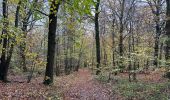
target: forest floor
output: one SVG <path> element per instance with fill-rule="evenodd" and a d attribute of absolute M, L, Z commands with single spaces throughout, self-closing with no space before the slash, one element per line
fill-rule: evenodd
<path fill-rule="evenodd" d="M 136 78 L 138 79 L 135 81 L 129 82 L 129 75 L 127 72 L 121 73 L 115 76 L 112 76 L 111 80 L 110 80 L 109 84 L 111 84 L 113 92 L 116 94 L 114 95 L 119 95 L 120 98 L 118 99 L 113 99 L 116 100 L 170 100 L 170 81 L 169 79 L 164 77 L 165 73 L 164 69 L 159 68 L 159 69 L 152 70 L 145 72 L 141 72 L 137 73 Z M 98 78 L 97 79 L 105 84 L 107 83 L 108 85 L 108 75 L 103 74 L 103 75 L 98 76 Z"/>
<path fill-rule="evenodd" d="M 25 76 L 17 75 L 13 76 L 9 75 L 9 80 L 11 81 L 10 83 L 6 83 L 0 82 L 0 100 L 168 100 L 170 92 L 170 82 L 166 79 L 162 77 L 162 72 L 160 71 L 156 71 L 152 73 L 145 75 L 147 74 L 141 74 L 137 75 L 138 81 L 139 82 L 133 82 L 129 83 L 128 80 L 128 74 L 126 73 L 119 74 L 118 76 L 114 76 L 114 80 L 113 78 L 110 82 L 107 82 L 107 77 L 101 76 L 97 76 L 93 75 L 91 71 L 87 69 L 81 69 L 77 72 L 75 72 L 69 75 L 60 76 L 55 78 L 54 84 L 50 86 L 46 86 L 42 84 L 43 77 L 34 77 L 31 82 L 32 83 L 28 83 L 26 82 L 26 78 Z"/>
<path fill-rule="evenodd" d="M 54 84 L 50 86 L 44 86 L 42 83 L 43 77 L 36 77 L 32 79 L 31 83 L 27 83 L 26 77 L 19 75 L 17 75 L 13 76 L 9 75 L 9 80 L 12 82 L 6 83 L 0 82 L 0 100 L 113 100 L 113 97 L 112 90 L 111 86 L 103 84 L 94 79 L 92 74 L 91 73 L 88 69 L 81 69 L 78 71 L 66 76 L 60 76 L 56 78 L 55 79 Z"/>
<path fill-rule="evenodd" d="M 63 96 L 62 96 L 64 100 L 115 100 L 115 96 L 113 95 L 112 88 L 111 86 L 107 84 L 103 84 L 96 80 L 89 70 L 87 69 L 80 69 L 79 71 L 74 73 L 74 74 L 67 76 L 60 77 L 58 78 L 56 84 L 58 81 L 58 87 L 62 87 L 64 89 L 61 92 Z"/>

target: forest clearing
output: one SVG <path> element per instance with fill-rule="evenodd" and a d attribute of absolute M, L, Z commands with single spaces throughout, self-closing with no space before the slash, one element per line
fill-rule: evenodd
<path fill-rule="evenodd" d="M 170 100 L 170 0 L 0 0 L 0 100 Z"/>

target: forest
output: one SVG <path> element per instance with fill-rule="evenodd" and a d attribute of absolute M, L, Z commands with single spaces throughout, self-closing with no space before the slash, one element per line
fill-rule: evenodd
<path fill-rule="evenodd" d="M 0 100 L 170 100 L 170 0 L 0 0 Z"/>

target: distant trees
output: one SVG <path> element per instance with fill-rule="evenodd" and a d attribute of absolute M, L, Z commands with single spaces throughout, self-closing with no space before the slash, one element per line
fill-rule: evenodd
<path fill-rule="evenodd" d="M 3 0 L 2 4 L 3 6 L 3 24 L 3 30 L 1 36 L 1 43 L 3 46 L 1 54 L 1 58 L 0 71 L 1 80 L 6 81 L 7 81 L 7 74 L 10 62 L 11 62 L 12 57 L 14 50 L 14 46 L 18 43 L 16 42 L 21 40 L 22 39 L 18 36 L 21 35 L 20 31 L 20 26 L 21 24 L 19 23 L 21 20 L 23 16 L 22 9 L 23 11 L 23 3 L 25 3 L 25 0 L 24 2 L 18 1 L 13 1 Z M 14 15 L 14 20 L 10 19 L 13 15 L 6 9 L 13 8 L 10 5 L 10 3 L 14 3 L 16 4 L 16 8 L 15 10 L 11 9 L 15 12 Z M 29 21 L 30 15 L 31 17 L 30 13 L 32 13 L 32 9 L 31 11 L 30 9 L 28 17 L 27 15 L 26 17 L 26 21 L 27 22 L 23 21 L 23 27 L 26 28 L 27 28 Z M 22 54 L 25 54 L 25 50 L 23 50 Z M 24 34 L 24 38 L 26 38 L 26 35 Z M 24 30 L 24 33 L 27 31 L 28 30 Z M 24 62 L 26 61 L 26 58 L 23 59 L 25 59 Z M 25 40 L 22 42 L 25 43 Z M 25 65 L 24 69 L 26 67 Z M 24 47 L 25 48 L 26 44 Z M 23 64 L 22 62 L 21 65 Z M 34 0 L 36 1 L 38 0 Z"/>
<path fill-rule="evenodd" d="M 154 17 L 154 19 L 153 19 L 155 23 L 155 35 L 154 40 L 155 38 L 154 51 L 154 59 L 153 63 L 156 68 L 157 68 L 159 63 L 158 63 L 160 59 L 159 58 L 159 50 L 162 48 L 159 48 L 160 43 L 161 45 L 160 41 L 160 37 L 163 30 L 162 31 L 162 26 L 164 25 L 160 24 L 164 22 L 161 22 L 161 17 L 163 13 L 163 8 L 164 0 L 147 0 L 147 2 L 149 5 L 151 10 Z"/>
<path fill-rule="evenodd" d="M 112 69 L 113 72 L 120 71 L 118 70 L 124 71 L 128 71 L 130 74 L 130 79 L 132 75 L 132 77 L 135 81 L 136 76 L 136 72 L 137 73 L 144 70 L 148 71 L 149 67 L 154 69 L 159 67 L 157 66 L 163 66 L 164 62 L 163 48 L 163 44 L 162 33 L 164 33 L 164 8 L 165 8 L 164 4 L 165 4 L 164 0 L 146 0 L 142 1 L 134 0 L 129 1 L 127 0 L 117 0 L 119 1 L 108 0 L 109 2 L 102 1 L 101 5 L 103 5 L 103 8 L 107 9 L 106 13 L 105 11 L 105 17 L 101 16 L 98 20 L 102 20 L 107 16 L 106 26 L 107 28 L 107 33 L 110 34 L 105 36 L 106 41 L 107 40 L 111 39 L 106 36 L 110 36 L 113 32 L 108 29 L 114 28 L 114 35 L 115 36 L 112 35 L 114 47 L 111 46 L 111 42 L 104 45 L 107 47 L 112 47 L 113 53 L 112 58 L 114 63 L 111 65 L 116 65 Z M 106 25 L 102 24 L 101 23 L 101 27 L 104 27 Z M 110 62 L 106 65 L 110 67 Z M 111 26 L 113 22 L 114 22 L 114 26 L 115 27 Z M 111 57 L 108 57 L 109 61 L 110 61 Z M 154 65 L 154 67 L 150 66 Z"/>
<path fill-rule="evenodd" d="M 53 81 L 53 72 L 55 72 L 57 77 L 62 73 L 67 75 L 74 71 L 78 71 L 81 66 L 88 67 L 86 66 L 94 67 L 96 75 L 98 75 L 103 71 L 110 71 L 107 73 L 128 72 L 129 74 L 129 81 L 136 80 L 136 73 L 142 70 L 147 71 L 153 65 L 157 68 L 165 64 L 164 60 L 166 59 L 166 65 L 169 66 L 169 50 L 170 46 L 169 40 L 170 34 L 169 25 L 170 27 L 169 16 L 170 16 L 169 9 L 169 0 L 166 0 L 167 5 L 166 18 L 166 24 L 164 28 L 165 16 L 164 10 L 165 6 L 164 0 L 146 0 L 142 1 L 134 0 L 94 0 L 86 0 L 82 1 L 78 0 L 49 0 L 50 8 L 45 2 L 47 1 L 31 0 L 15 0 L 11 1 L 7 0 L 3 0 L 2 5 L 3 5 L 2 14 L 0 27 L 2 27 L 2 34 L 0 34 L 0 80 L 7 81 L 7 74 L 10 62 L 12 61 L 11 68 L 19 68 L 19 70 L 31 72 L 31 77 L 34 75 L 32 71 L 36 71 L 35 66 L 41 66 L 44 72 L 43 66 L 46 66 L 45 73 L 44 84 L 51 84 Z M 166 30 L 165 55 L 163 51 L 164 43 L 163 37 L 164 29 Z M 35 32 L 36 28 L 44 32 L 44 34 Z M 45 14 L 47 10 L 49 10 L 49 14 Z M 44 6 L 48 6 L 45 10 Z M 11 6 L 12 2 L 15 4 Z"/>

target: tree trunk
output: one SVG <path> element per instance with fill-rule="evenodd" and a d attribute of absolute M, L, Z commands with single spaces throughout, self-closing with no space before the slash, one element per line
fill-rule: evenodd
<path fill-rule="evenodd" d="M 3 54 L 2 63 L 0 65 L 0 79 L 4 80 L 2 81 L 7 81 L 7 74 L 9 66 L 13 52 L 14 44 L 11 44 L 9 51 L 9 55 L 8 53 L 6 61 L 4 56 Z M 18 3 L 15 15 L 15 27 L 18 28 L 19 18 L 19 13 L 21 2 L 20 0 L 19 3 Z M 15 37 L 12 37 L 11 41 L 14 42 L 15 42 Z M 2 74 L 4 71 L 4 76 L 1 76 L 1 72 Z M 4 7 L 4 11 L 5 9 L 7 7 Z M 8 2 L 6 1 L 5 0 L 6 3 L 5 4 Z M 5 68 L 2 68 L 3 67 Z"/>
<path fill-rule="evenodd" d="M 68 63 L 68 48 L 69 50 L 68 46 L 68 42 L 69 40 L 68 35 L 66 38 L 67 33 L 66 35 L 67 31 L 69 30 L 65 29 L 66 32 L 64 32 L 65 37 L 64 38 L 64 56 L 65 54 L 64 63 L 64 67 L 65 65 L 64 71 L 67 76 L 69 74 Z"/>
<path fill-rule="evenodd" d="M 154 53 L 154 62 L 153 63 L 155 67 L 158 67 L 158 60 L 159 46 L 159 38 L 161 34 L 160 25 L 160 9 L 161 1 L 159 0 L 157 1 L 156 12 L 156 21 L 155 19 L 156 27 L 156 31 L 155 40 Z"/>
<path fill-rule="evenodd" d="M 133 76 L 133 80 L 136 81 L 136 60 L 137 60 L 134 56 L 133 61 L 134 59 L 133 66 L 133 74 L 132 72 Z M 135 42 L 134 33 L 132 31 L 132 50 L 134 54 L 135 52 Z"/>
<path fill-rule="evenodd" d="M 120 19 L 119 17 L 120 22 L 119 35 L 119 67 L 121 70 L 122 73 L 124 67 L 123 62 L 123 58 L 122 60 L 123 54 L 123 33 L 124 27 L 123 22 L 124 12 L 125 0 L 123 0 L 121 4 L 121 10 Z"/>
<path fill-rule="evenodd" d="M 7 35 L 8 37 L 7 33 L 8 21 L 7 20 L 8 16 L 7 7 L 7 0 L 3 0 L 2 4 L 3 6 L 3 19 L 4 17 L 3 25 L 2 34 L 6 36 L 4 37 L 2 43 L 3 41 L 3 46 L 1 58 L 0 61 L 1 59 L 0 70 L 0 80 L 7 81 L 7 77 L 8 67 L 6 63 L 6 57 L 7 51 L 6 53 L 7 45 Z"/>
<path fill-rule="evenodd" d="M 27 71 L 26 62 L 26 58 L 25 54 L 26 44 L 25 39 L 26 41 L 27 28 L 27 24 L 28 20 L 26 19 L 24 19 L 23 24 L 22 30 L 23 32 L 23 37 L 22 37 L 24 40 L 20 46 L 20 52 L 21 60 L 21 64 L 20 65 L 22 69 L 23 67 L 23 71 L 26 72 Z"/>
<path fill-rule="evenodd" d="M 96 45 L 96 51 L 97 63 L 96 67 L 97 67 L 96 75 L 98 75 L 100 72 L 99 68 L 100 66 L 100 41 L 99 28 L 99 20 L 98 22 L 99 16 L 99 10 L 100 0 L 97 0 L 97 3 L 95 9 L 96 13 L 95 11 L 95 31 L 96 35 L 95 33 Z"/>
<path fill-rule="evenodd" d="M 163 43 L 161 43 L 160 46 L 159 59 L 159 65 L 161 68 L 162 62 L 161 60 L 162 60 L 163 48 Z"/>
<path fill-rule="evenodd" d="M 69 45 L 70 37 L 68 36 L 67 38 L 65 52 L 66 50 L 65 57 L 65 61 L 64 59 L 65 63 L 65 74 L 68 75 L 70 74 L 70 68 L 69 61 L 70 63 L 69 58 L 68 56 L 70 55 L 68 54 L 69 52 Z"/>
<path fill-rule="evenodd" d="M 21 63 L 20 61 L 21 65 L 20 63 L 21 68 L 23 68 L 23 71 L 26 72 L 27 71 L 26 62 L 25 50 L 26 48 L 26 43 L 25 39 L 26 41 L 27 32 L 27 28 L 29 20 L 32 14 L 32 10 L 30 8 L 29 11 L 27 13 L 25 18 L 23 19 L 22 24 L 23 24 L 22 29 L 23 33 L 23 37 L 22 37 L 24 41 L 21 43 L 20 47 L 20 51 Z M 32 2 L 34 7 L 35 5 L 36 7 L 36 2 L 37 4 L 38 0 L 33 0 Z M 27 7 L 24 8 L 27 9 Z"/>
<path fill-rule="evenodd" d="M 70 67 L 69 68 L 71 73 L 73 66 L 73 56 L 72 55 L 74 50 L 73 49 L 73 38 L 74 37 L 70 36 L 70 44 L 69 42 L 70 50 L 70 54 L 68 55 L 70 55 L 69 59 L 70 57 L 69 61 L 70 59 L 69 63 L 70 61 Z M 71 33 L 72 33 L 72 32 L 71 31 Z"/>
<path fill-rule="evenodd" d="M 21 3 L 21 1 L 19 1 L 19 2 L 16 9 L 15 18 L 15 27 L 18 28 L 19 20 L 19 14 Z M 8 66 L 9 66 L 12 56 L 14 47 L 14 43 L 13 45 L 12 43 L 9 51 L 9 54 L 7 58 L 7 62 Z M 15 37 L 13 37 L 12 40 L 12 42 L 15 42 Z"/>
<path fill-rule="evenodd" d="M 115 35 L 114 31 L 115 25 L 115 19 L 113 19 L 113 23 L 112 28 L 113 28 L 112 37 L 112 64 L 114 68 L 115 66 L 115 49 L 114 51 L 115 47 L 114 48 L 115 44 Z"/>
<path fill-rule="evenodd" d="M 131 59 L 132 59 L 131 55 L 132 51 L 131 53 L 132 49 L 132 41 L 131 43 L 132 39 L 130 38 L 132 38 L 131 34 L 133 34 L 132 31 L 132 22 L 130 22 L 130 28 L 129 33 L 128 46 L 128 53 L 129 51 L 128 56 L 129 64 L 128 64 L 129 78 L 130 83 L 131 81 L 132 71 L 131 73 L 132 70 L 132 66 L 131 68 L 132 64 Z"/>
<path fill-rule="evenodd" d="M 168 0 L 166 0 L 167 6 L 167 7 L 166 11 L 167 9 L 166 14 L 166 26 L 165 27 L 167 39 L 166 42 L 165 54 L 165 58 L 167 62 L 167 66 L 169 67 L 170 63 L 169 65 L 170 55 L 170 1 Z M 169 68 L 168 67 L 168 69 L 169 69 Z"/>
<path fill-rule="evenodd" d="M 56 55 L 57 53 L 56 58 L 56 76 L 59 76 L 60 72 L 59 58 L 60 53 L 59 46 L 59 34 L 57 34 L 56 47 Z"/>
<path fill-rule="evenodd" d="M 83 52 L 82 48 L 83 50 L 83 46 L 84 40 L 82 40 L 82 41 L 79 53 L 79 57 L 77 65 L 75 69 L 75 71 L 78 71 L 79 70 L 81 58 Z"/>
<path fill-rule="evenodd" d="M 54 66 L 55 50 L 56 43 L 55 42 L 56 33 L 57 21 L 57 13 L 59 8 L 60 2 L 56 3 L 55 0 L 53 0 L 51 4 L 50 10 L 49 21 L 49 25 L 48 40 L 48 47 L 47 58 L 47 62 L 45 75 L 44 84 L 48 85 L 52 83 L 53 83 L 53 70 Z M 56 9 L 53 9 L 54 8 Z"/>

